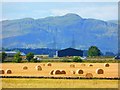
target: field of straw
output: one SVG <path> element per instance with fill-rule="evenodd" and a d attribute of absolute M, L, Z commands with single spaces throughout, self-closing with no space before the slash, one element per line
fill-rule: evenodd
<path fill-rule="evenodd" d="M 96 79 L 98 80 L 93 79 L 95 80 L 91 79 L 87 80 L 88 79 L 38 79 L 34 78 L 36 79 L 32 78 L 3 78 L 2 81 L 2 88 L 114 88 L 118 88 L 118 80 L 101 80 L 99 79 L 100 80 Z M 100 89 L 95 89 L 98 90 Z M 105 89 L 107 90 L 109 89 Z"/>
<path fill-rule="evenodd" d="M 118 63 L 110 63 L 106 64 L 106 65 L 105 67 L 105 63 L 62 63 L 62 62 L 57 63 L 53 62 L 55 63 L 6 63 L 0 64 L 3 67 L 0 70 L 0 76 L 62 76 L 60 77 L 69 76 L 86 77 L 99 77 L 106 78 L 104 77 L 109 78 L 114 78 L 118 77 Z"/>

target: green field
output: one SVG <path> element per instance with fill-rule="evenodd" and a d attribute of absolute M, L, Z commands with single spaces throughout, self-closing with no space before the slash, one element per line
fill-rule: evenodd
<path fill-rule="evenodd" d="M 31 79 L 23 78 L 3 78 L 2 81 L 2 88 L 118 88 L 118 80 L 106 80 L 92 79 L 94 80 L 88 79 L 90 80 L 84 79 L 79 79 L 77 80 L 73 79 L 75 80 L 71 79 L 37 79 L 29 78 Z"/>

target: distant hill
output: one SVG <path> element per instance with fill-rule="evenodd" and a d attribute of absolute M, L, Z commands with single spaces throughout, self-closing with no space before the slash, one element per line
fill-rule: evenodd
<path fill-rule="evenodd" d="M 118 24 L 118 20 L 109 20 L 108 22 L 116 24 Z"/>
<path fill-rule="evenodd" d="M 39 19 L 26 18 L 22 19 L 11 20 L 7 20 L 0 22 L 1 25 L 2 23 L 2 41 L 3 47 L 8 48 L 51 48 L 58 49 L 70 47 L 81 49 L 88 49 L 91 45 L 95 45 L 99 47 L 102 51 L 110 51 L 117 52 L 117 24 L 112 22 L 99 20 L 95 19 L 89 19 L 83 18 L 76 14 L 75 14 L 70 13 L 63 16 L 48 17 Z"/>

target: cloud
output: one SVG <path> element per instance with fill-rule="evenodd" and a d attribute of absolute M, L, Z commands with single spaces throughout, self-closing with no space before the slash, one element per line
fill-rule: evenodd
<path fill-rule="evenodd" d="M 61 16 L 71 12 L 71 10 L 65 9 L 55 9 L 51 10 L 51 13 L 55 16 Z"/>
<path fill-rule="evenodd" d="M 117 3 L 93 3 L 95 2 L 89 3 L 90 2 L 84 3 L 80 3 L 82 2 L 76 3 L 63 3 L 65 2 L 59 3 L 54 3 L 56 2 L 50 3 L 26 3 L 22 2 L 24 3 L 4 3 L 3 7 L 3 11 L 2 13 L 3 17 L 1 18 L 6 19 L 11 19 L 24 18 L 29 17 L 37 19 L 38 18 L 42 18 L 50 16 L 59 16 L 64 15 L 68 13 L 75 13 L 79 15 L 84 18 L 94 18 L 104 20 L 108 20 L 117 19 L 118 15 L 117 12 L 118 14 L 118 8 Z"/>
<path fill-rule="evenodd" d="M 89 7 L 84 7 L 72 8 L 58 9 L 52 9 L 51 12 L 53 15 L 57 16 L 60 15 L 58 16 L 64 15 L 68 13 L 75 13 L 79 15 L 84 18 L 92 18 L 104 20 L 109 20 L 118 19 L 118 9 L 117 5 L 115 6 L 103 6 Z"/>

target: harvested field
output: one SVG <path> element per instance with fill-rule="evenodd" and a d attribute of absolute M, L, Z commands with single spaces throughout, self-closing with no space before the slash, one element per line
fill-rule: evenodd
<path fill-rule="evenodd" d="M 2 88 L 118 88 L 118 80 L 85 80 L 87 79 L 82 80 L 78 79 L 80 80 L 76 80 L 62 79 L 36 79 L 26 78 L 28 79 L 22 78 L 23 79 L 19 78 L 3 78 L 2 81 Z"/>
<path fill-rule="evenodd" d="M 51 62 L 52 66 L 47 66 L 47 63 L 3 63 L 2 66 L 1 70 L 2 70 L 6 71 L 7 69 L 12 70 L 12 73 L 10 74 L 4 73 L 6 74 L 0 74 L 0 76 L 74 76 L 81 77 L 86 77 L 87 72 L 88 73 L 90 73 L 94 76 L 92 77 L 96 77 L 109 78 L 107 77 L 113 78 L 118 77 L 118 63 L 109 63 L 109 67 L 106 67 L 105 68 L 104 63 L 75 63 L 74 62 L 75 67 L 73 68 L 71 68 L 70 65 L 74 63 L 63 63 L 62 62 L 56 63 L 58 62 L 54 63 L 56 62 L 52 63 Z M 57 74 L 57 75 L 53 73 L 53 75 L 52 74 L 51 72 L 51 74 L 49 73 L 53 70 L 64 70 L 66 74 Z M 97 75 L 96 70 L 99 68 L 104 70 L 104 73 L 102 74 L 98 74 Z M 74 70 L 76 73 L 77 69 L 78 71 L 79 69 L 84 71 L 84 73 L 82 74 L 78 74 L 73 72 Z M 23 70 L 23 66 L 27 66 L 30 68 L 26 70 Z M 89 64 L 90 64 L 94 65 L 92 67 L 88 67 Z M 81 64 L 83 64 L 86 66 L 81 66 Z M 43 66 L 44 65 L 46 66 Z M 41 71 L 38 71 L 39 70 Z"/>

